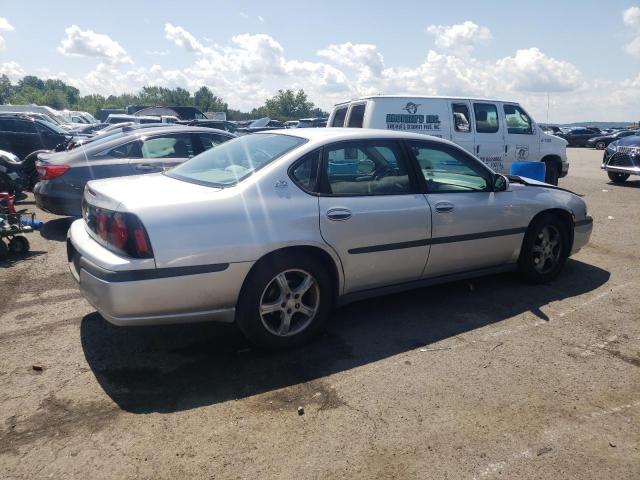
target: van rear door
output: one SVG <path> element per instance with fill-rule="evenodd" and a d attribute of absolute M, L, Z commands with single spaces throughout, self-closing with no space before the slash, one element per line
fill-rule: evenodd
<path fill-rule="evenodd" d="M 450 102 L 451 112 L 451 134 L 450 138 L 452 141 L 472 154 L 475 154 L 475 144 L 473 123 L 471 117 L 471 105 L 469 101 L 465 100 L 454 100 Z"/>
<path fill-rule="evenodd" d="M 475 150 L 474 154 L 484 162 L 488 166 L 496 172 L 506 174 L 510 172 L 506 170 L 504 163 L 505 154 L 504 127 L 501 115 L 499 113 L 497 104 L 490 102 L 473 102 L 474 114 L 476 130 L 475 133 Z"/>

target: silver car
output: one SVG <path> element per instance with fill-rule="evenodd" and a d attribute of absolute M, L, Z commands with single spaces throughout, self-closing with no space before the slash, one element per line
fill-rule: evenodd
<path fill-rule="evenodd" d="M 109 321 L 118 325 L 142 325 L 210 320 L 235 322 L 252 343 L 271 348 L 285 347 L 300 343 L 319 332 L 333 307 L 372 296 L 516 268 L 529 283 L 547 282 L 559 274 L 567 258 L 587 243 L 593 226 L 584 201 L 571 192 L 536 181 L 496 174 L 473 156 L 449 141 L 410 133 L 362 129 L 328 128 L 272 131 L 247 135 L 227 142 L 163 173 L 88 182 L 85 192 L 82 218 L 71 225 L 67 244 L 70 269 L 88 300 Z"/>

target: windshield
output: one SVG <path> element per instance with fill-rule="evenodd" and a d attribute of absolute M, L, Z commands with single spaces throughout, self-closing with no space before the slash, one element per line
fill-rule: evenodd
<path fill-rule="evenodd" d="M 305 139 L 286 135 L 268 134 L 254 134 L 240 137 L 215 147 L 166 172 L 169 177 L 205 185 L 219 187 L 232 186 L 242 181 L 256 171 L 287 152 L 306 142 Z"/>

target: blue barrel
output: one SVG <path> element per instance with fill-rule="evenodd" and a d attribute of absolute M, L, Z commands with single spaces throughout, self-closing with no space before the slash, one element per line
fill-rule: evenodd
<path fill-rule="evenodd" d="M 545 163 L 540 161 L 535 162 L 527 161 L 515 161 L 511 166 L 511 174 L 520 176 L 536 180 L 543 182 L 545 181 L 545 174 L 546 172 Z"/>
<path fill-rule="evenodd" d="M 23 225 L 32 227 L 35 230 L 39 230 L 43 227 L 43 222 L 39 220 L 33 219 L 33 221 L 31 217 L 22 217 L 19 222 Z"/>

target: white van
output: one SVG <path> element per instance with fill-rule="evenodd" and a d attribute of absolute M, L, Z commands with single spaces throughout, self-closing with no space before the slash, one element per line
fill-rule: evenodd
<path fill-rule="evenodd" d="M 569 167 L 566 155 L 566 140 L 544 133 L 517 102 L 477 99 L 432 97 L 384 96 L 368 96 L 335 105 L 328 122 L 327 127 L 374 128 L 409 131 L 451 140 L 479 158 L 496 172 L 509 174 L 514 161 L 543 161 L 546 165 L 546 182 L 557 185 L 559 178 L 567 175 Z"/>
<path fill-rule="evenodd" d="M 21 113 L 40 113 L 48 116 L 52 118 L 56 124 L 63 124 L 67 123 L 67 121 L 62 114 L 58 111 L 51 108 L 47 106 L 41 106 L 33 104 L 29 105 L 16 105 L 7 104 L 3 105 L 0 105 L 0 112 Z"/>

